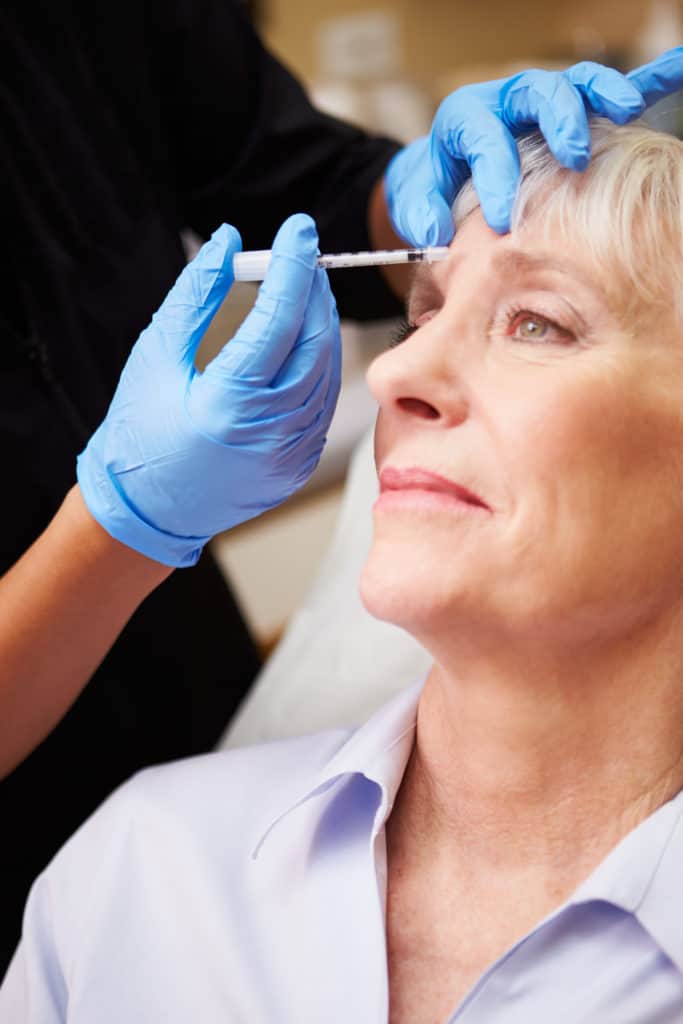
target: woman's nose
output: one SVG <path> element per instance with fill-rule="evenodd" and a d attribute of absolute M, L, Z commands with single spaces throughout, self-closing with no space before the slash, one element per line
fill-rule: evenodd
<path fill-rule="evenodd" d="M 467 390 L 463 374 L 457 369 L 456 358 L 442 335 L 443 328 L 430 320 L 403 342 L 378 356 L 369 366 L 366 377 L 369 388 L 384 413 L 433 421 L 449 426 L 456 425 L 467 418 L 468 410 Z"/>

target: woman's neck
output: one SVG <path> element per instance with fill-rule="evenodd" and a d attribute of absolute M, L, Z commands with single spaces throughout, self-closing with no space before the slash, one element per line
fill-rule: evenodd
<path fill-rule="evenodd" d="M 683 651 L 679 650 L 681 630 L 677 622 L 600 649 L 593 642 L 590 651 L 552 652 L 546 640 L 541 651 L 527 647 L 522 658 L 500 648 L 483 658 L 465 650 L 451 651 L 431 671 L 420 702 L 416 744 L 394 812 L 415 858 L 438 858 L 460 874 L 494 867 L 499 876 L 535 873 L 574 888 L 624 835 L 683 787 Z"/>

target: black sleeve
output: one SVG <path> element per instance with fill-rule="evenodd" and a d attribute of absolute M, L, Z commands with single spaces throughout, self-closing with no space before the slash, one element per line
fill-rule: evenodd
<path fill-rule="evenodd" d="M 176 6 L 165 4 L 159 16 L 155 55 L 161 92 L 161 110 L 174 179 L 173 185 L 184 221 L 205 238 L 222 220 L 235 224 L 241 231 L 245 248 L 268 248 L 279 225 L 291 212 L 308 211 L 317 222 L 323 251 L 337 252 L 369 248 L 366 211 L 371 190 L 399 145 L 386 138 L 375 137 L 316 110 L 295 78 L 263 48 L 238 0 L 176 0 Z M 395 315 L 400 307 L 376 271 L 356 271 L 336 275 L 335 290 L 342 315 L 361 318 Z"/>

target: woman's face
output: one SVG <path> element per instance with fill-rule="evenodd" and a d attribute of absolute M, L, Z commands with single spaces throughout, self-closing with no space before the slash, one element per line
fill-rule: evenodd
<path fill-rule="evenodd" d="M 619 633 L 672 608 L 683 596 L 683 341 L 668 316 L 656 313 L 625 324 L 580 250 L 563 238 L 549 251 L 534 242 L 532 226 L 502 238 L 489 229 L 476 209 L 459 229 L 447 261 L 420 269 L 409 303 L 408 321 L 416 327 L 402 343 L 378 357 L 368 372 L 369 385 L 379 404 L 374 453 L 382 491 L 374 509 L 374 542 L 360 582 L 363 599 L 372 614 L 403 626 L 422 638 L 460 623 L 550 637 L 553 631 L 572 641 L 594 634 Z"/>

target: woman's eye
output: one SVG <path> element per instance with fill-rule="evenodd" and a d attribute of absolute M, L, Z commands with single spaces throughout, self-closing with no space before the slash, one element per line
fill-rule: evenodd
<path fill-rule="evenodd" d="M 518 328 L 519 335 L 526 340 L 538 340 L 544 338 L 548 331 L 549 325 L 544 321 L 537 318 L 526 317 L 519 321 Z"/>
<path fill-rule="evenodd" d="M 519 311 L 510 317 L 509 333 L 516 339 L 524 342 L 537 343 L 548 342 L 546 343 L 566 344 L 574 339 L 572 333 L 549 319 L 529 311 Z"/>

